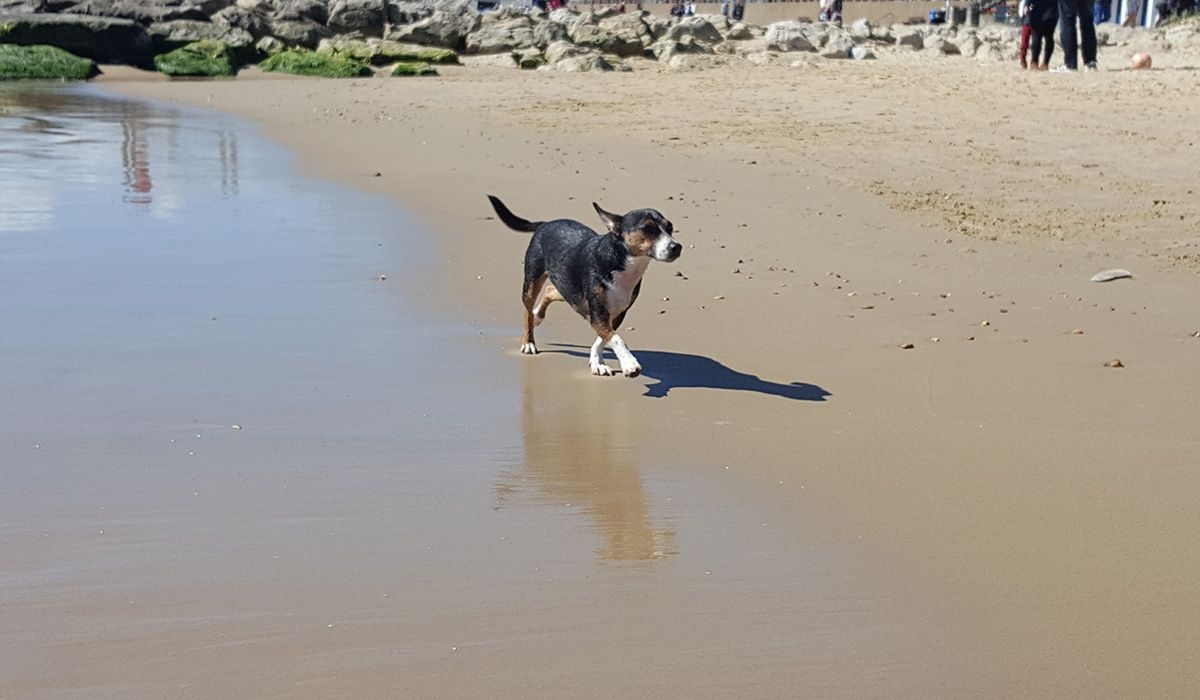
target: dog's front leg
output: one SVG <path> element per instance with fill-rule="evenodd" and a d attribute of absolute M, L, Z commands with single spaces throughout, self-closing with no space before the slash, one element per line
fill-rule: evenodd
<path fill-rule="evenodd" d="M 605 343 L 603 337 L 597 336 L 591 347 L 589 357 L 589 366 L 593 375 L 602 376 L 612 376 L 612 370 L 603 361 L 602 354 Z"/>
<path fill-rule="evenodd" d="M 606 327 L 596 327 L 598 335 L 591 348 L 589 356 L 589 363 L 592 373 L 599 376 L 611 376 L 612 370 L 604 364 L 602 358 L 602 351 L 605 346 L 611 348 L 616 355 L 620 364 L 622 373 L 627 377 L 637 377 L 641 372 L 641 366 L 618 334 Z"/>
<path fill-rule="evenodd" d="M 607 344 L 615 353 L 621 366 L 622 373 L 627 377 L 631 378 L 636 377 L 641 373 L 642 369 L 640 364 L 628 348 L 621 337 L 617 334 L 613 332 Z"/>

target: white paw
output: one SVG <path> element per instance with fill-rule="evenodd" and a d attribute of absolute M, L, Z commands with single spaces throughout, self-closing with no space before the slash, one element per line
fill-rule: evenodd
<path fill-rule="evenodd" d="M 521 345 L 520 351 L 522 354 L 535 355 L 538 351 L 535 343 L 529 342 L 531 343 L 525 343 Z"/>
<path fill-rule="evenodd" d="M 606 364 L 591 364 L 591 370 L 592 374 L 598 376 L 612 376 L 612 370 Z"/>
<path fill-rule="evenodd" d="M 632 378 L 640 375 L 642 368 L 639 363 L 633 362 L 628 364 L 622 363 L 622 373 L 627 377 Z"/>

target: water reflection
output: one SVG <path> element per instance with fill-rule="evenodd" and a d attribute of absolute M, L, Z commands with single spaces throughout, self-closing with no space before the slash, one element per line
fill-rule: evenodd
<path fill-rule="evenodd" d="M 168 216 L 186 195 L 156 183 L 185 183 L 203 188 L 218 187 L 222 197 L 236 196 L 239 190 L 237 134 L 227 121 L 214 119 L 208 128 L 183 128 L 179 110 L 154 104 L 108 97 L 92 86 L 0 85 L 0 232 L 35 232 L 48 230 L 54 225 L 56 208 L 71 203 L 59 203 L 59 168 L 81 169 L 98 196 L 112 195 L 118 187 L 121 200 L 161 216 Z M 119 141 L 119 150 L 108 146 Z"/>
<path fill-rule="evenodd" d="M 633 427 L 627 414 L 606 409 L 599 396 L 589 396 L 588 387 L 595 387 L 595 383 L 585 383 L 579 392 L 562 392 L 561 378 L 547 378 L 531 363 L 523 363 L 522 425 L 525 461 L 523 471 L 502 474 L 497 490 L 502 500 L 527 492 L 540 503 L 567 505 L 585 515 L 604 540 L 595 554 L 603 561 L 632 561 L 658 559 L 677 553 L 674 528 L 653 523 L 649 500 L 632 453 Z"/>

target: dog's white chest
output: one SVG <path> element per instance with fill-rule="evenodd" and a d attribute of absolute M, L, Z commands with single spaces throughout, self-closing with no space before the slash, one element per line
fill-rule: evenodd
<path fill-rule="evenodd" d="M 607 288 L 607 308 L 610 315 L 617 315 L 628 309 L 632 302 L 634 290 L 641 280 L 648 266 L 650 258 L 643 256 L 628 258 L 625 269 L 613 273 L 612 279 Z"/>

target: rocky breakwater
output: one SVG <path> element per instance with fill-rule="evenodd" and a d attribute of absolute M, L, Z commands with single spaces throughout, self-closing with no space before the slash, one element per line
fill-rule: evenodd
<path fill-rule="evenodd" d="M 426 74 L 430 71 L 384 71 L 389 65 L 461 62 L 467 65 L 567 71 L 630 70 L 643 68 L 700 69 L 735 63 L 808 66 L 827 60 L 867 60 L 917 52 L 927 56 L 969 58 L 984 62 L 1015 60 L 1018 30 L 1010 27 L 972 28 L 920 25 L 874 25 L 863 19 L 845 27 L 804 21 L 782 21 L 763 27 L 734 22 L 721 15 L 694 16 L 678 20 L 639 12 L 624 14 L 608 8 L 593 13 L 561 8 L 552 12 L 504 10 L 478 13 L 470 0 L 0 0 L 0 44 L 55 47 L 100 63 L 123 63 L 178 74 L 205 74 L 203 56 L 219 57 L 221 65 L 215 76 L 287 52 L 291 60 L 277 60 L 265 65 L 319 64 L 323 57 L 360 63 L 363 69 L 352 74 Z M 1099 30 L 1102 43 L 1144 44 L 1149 47 L 1200 46 L 1200 34 L 1193 25 L 1151 31 L 1115 28 Z M 191 73 L 172 72 L 165 55 L 181 51 L 188 56 Z"/>

